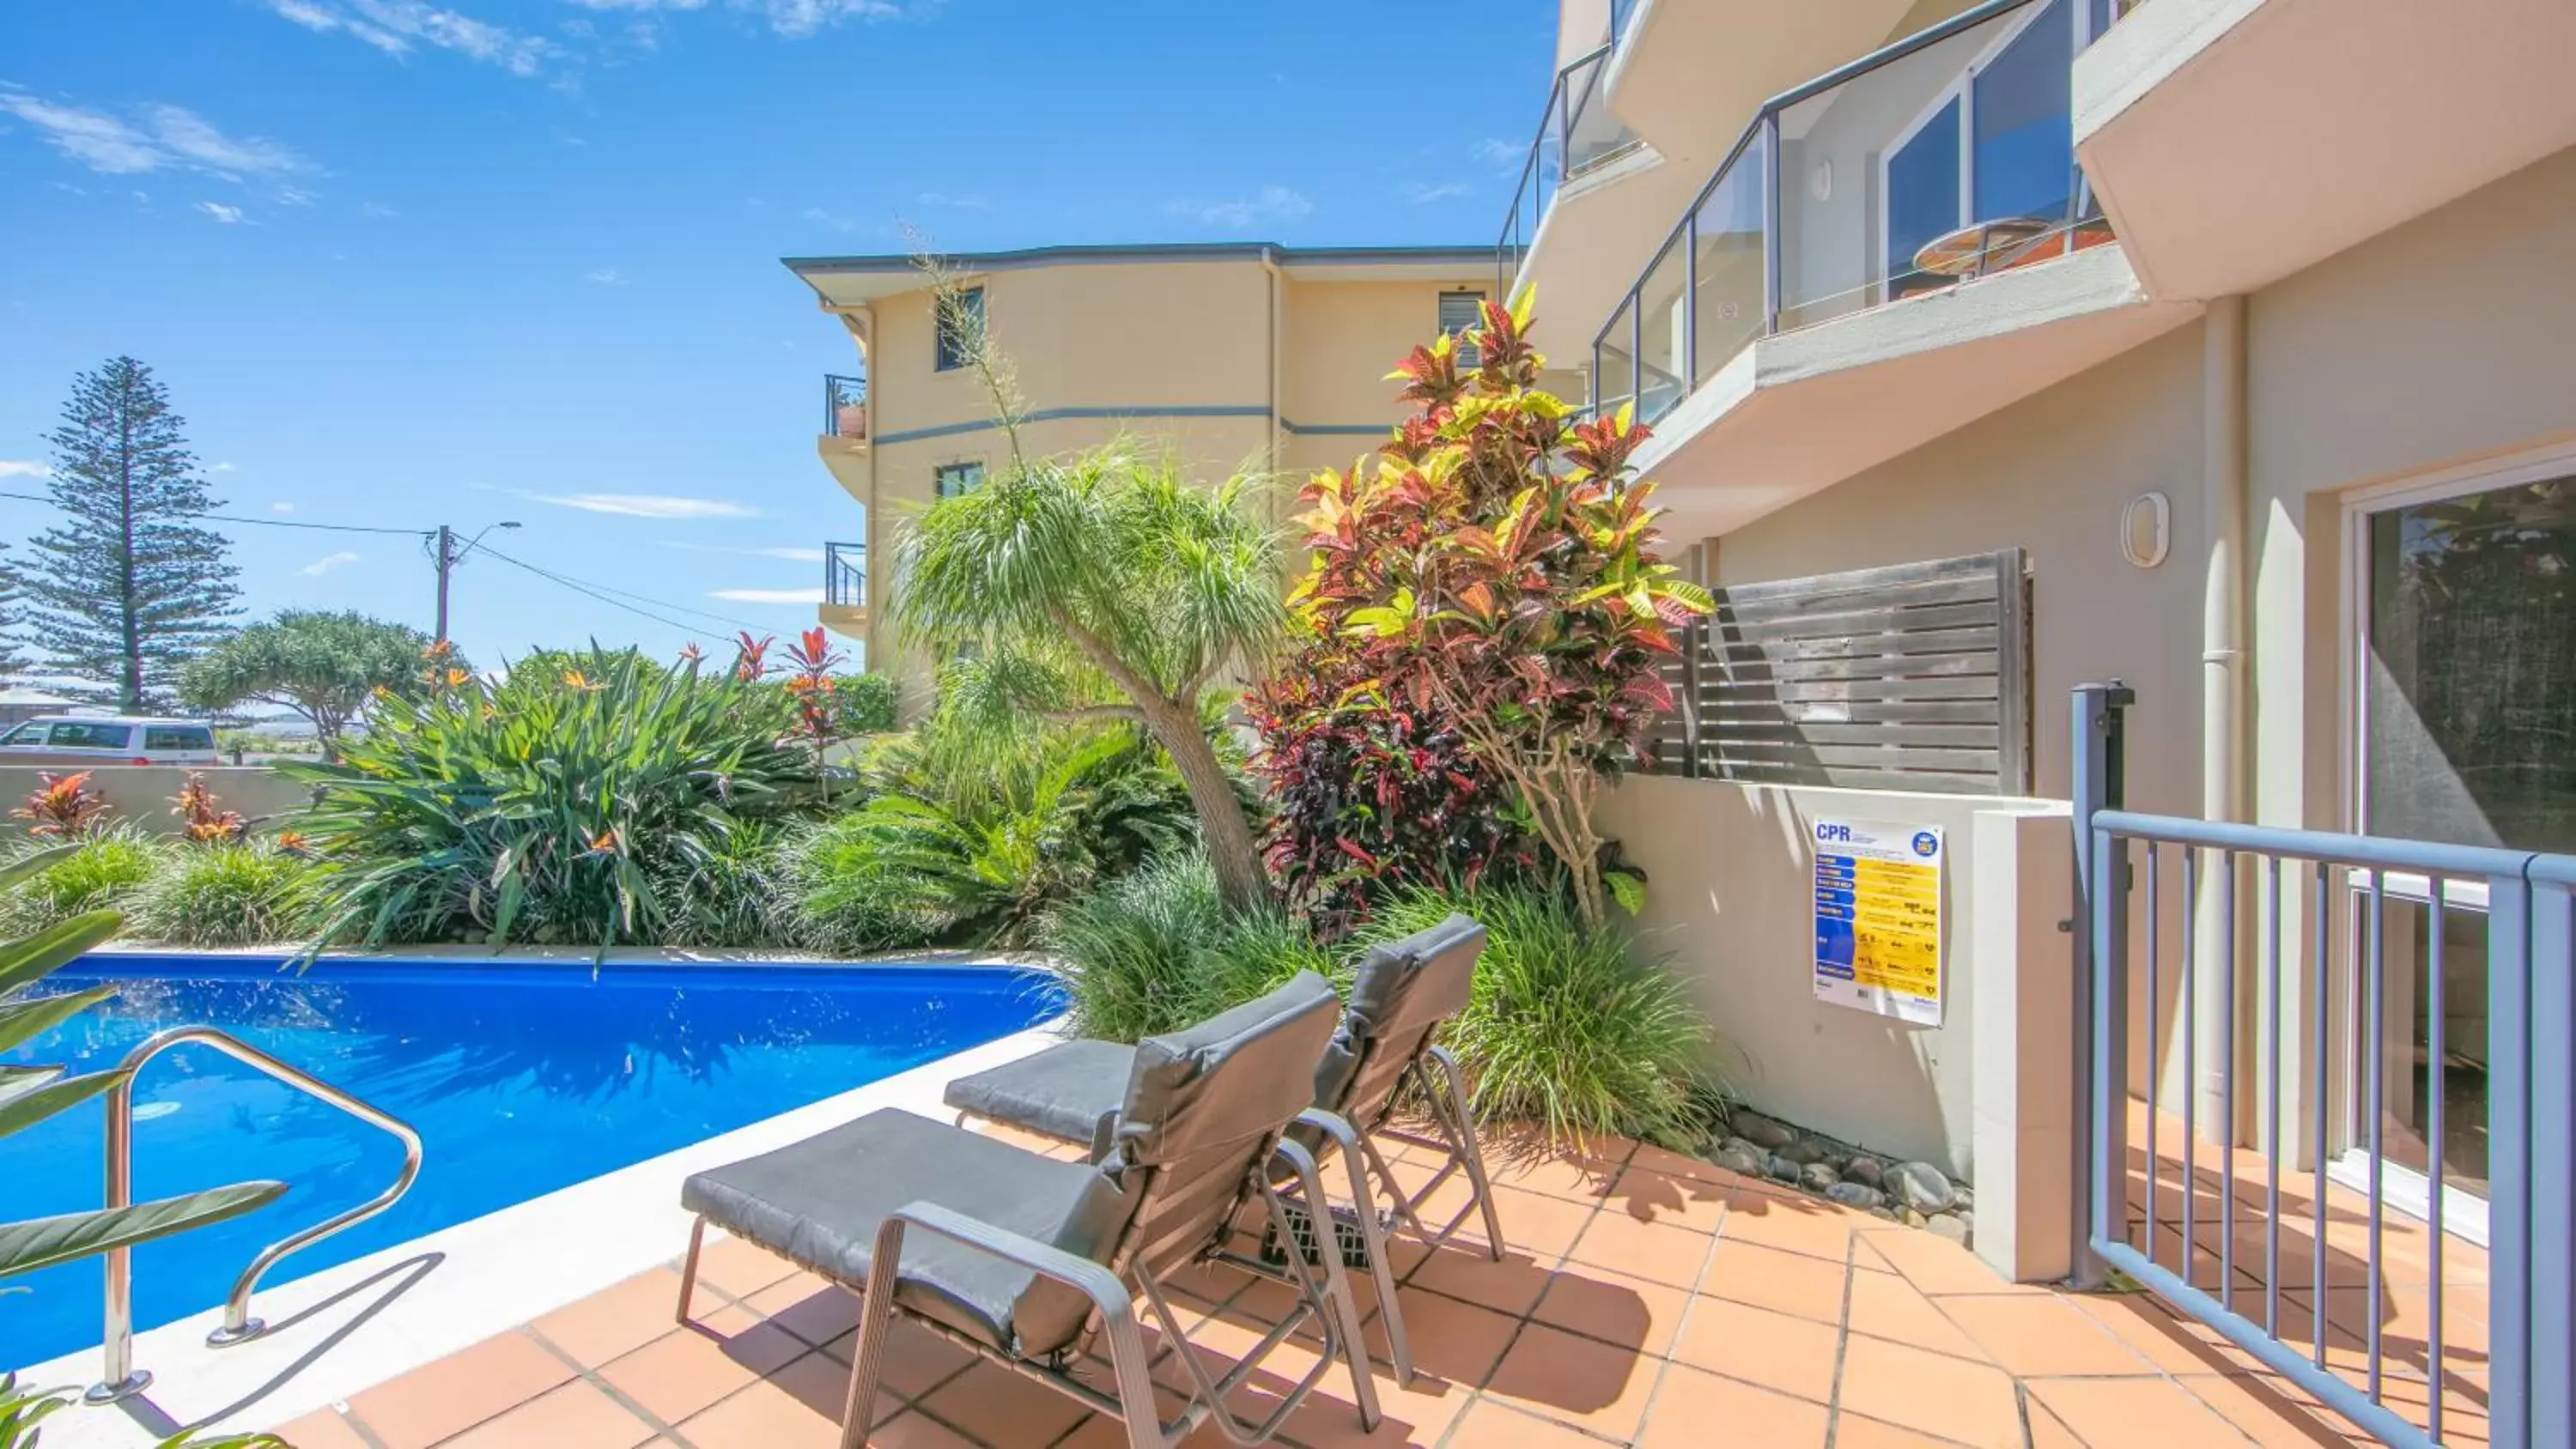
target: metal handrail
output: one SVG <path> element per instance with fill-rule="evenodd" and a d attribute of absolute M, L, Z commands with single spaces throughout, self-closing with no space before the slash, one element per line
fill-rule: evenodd
<path fill-rule="evenodd" d="M 846 431 L 841 424 L 841 410 L 846 407 L 865 409 L 867 402 L 867 379 L 865 375 L 826 374 L 824 378 L 824 436 L 849 438 L 865 442 L 868 430 L 863 412 L 857 432 Z"/>
<path fill-rule="evenodd" d="M 865 570 L 866 548 L 864 544 L 827 542 L 825 546 L 825 604 L 844 607 L 861 607 L 865 605 Z"/>
<path fill-rule="evenodd" d="M 1569 62 L 1556 73 L 1540 124 L 1528 148 L 1497 248 L 1498 286 L 1507 294 L 1517 271 L 1517 252 L 1526 253 L 1527 243 L 1516 243 L 1525 201 L 1530 213 L 1527 220 L 1531 242 L 1552 202 L 1550 180 L 1559 185 L 1607 157 L 1608 152 L 1579 168 L 1574 162 L 1571 150 L 1575 125 L 1596 95 L 1613 46 L 1607 43 Z M 1543 160 L 1551 133 L 1558 141 L 1553 178 Z M 1582 71 L 1584 87 L 1579 95 L 1568 96 L 1567 81 Z M 1612 149 L 1623 153 L 1627 146 Z"/>
<path fill-rule="evenodd" d="M 1779 200 L 1778 130 L 1781 115 L 1790 108 L 2040 0 L 1988 0 L 1776 95 L 1759 107 L 1706 182 L 1692 197 L 1663 243 L 1649 254 L 1649 259 L 1598 330 L 1591 351 L 1596 406 L 1609 400 L 1599 397 L 1601 347 L 1624 311 L 1629 314 L 1632 359 L 1642 351 L 1636 333 L 1643 327 L 1635 305 L 1655 271 L 1678 245 L 1692 261 L 1688 236 L 1702 210 L 1757 141 L 1765 142 L 1765 297 L 1763 335 L 1776 335 L 1780 329 Z M 1697 384 L 1697 358 L 1682 370 L 1692 375 L 1684 394 Z M 1640 399 L 1643 390 L 1633 379 L 1626 397 Z M 1684 330 L 1695 352 L 1696 326 Z M 1696 290 L 1685 285 L 1685 297 Z"/>
<path fill-rule="evenodd" d="M 188 1026 L 163 1031 L 130 1050 L 116 1069 L 125 1076 L 107 1097 L 106 1206 L 110 1212 L 132 1205 L 133 1087 L 140 1068 L 163 1052 L 188 1043 L 207 1045 L 396 1137 L 405 1147 L 405 1163 L 395 1182 L 378 1196 L 270 1244 L 259 1253 L 236 1280 L 227 1297 L 223 1324 L 208 1337 L 209 1347 L 222 1348 L 257 1338 L 266 1325 L 248 1314 L 250 1296 L 265 1273 L 285 1256 L 387 1210 L 402 1198 L 416 1180 L 424 1156 L 420 1134 L 402 1120 L 214 1027 Z M 105 1376 L 85 1397 L 93 1405 L 121 1400 L 149 1386 L 151 1375 L 132 1367 L 131 1246 L 119 1246 L 105 1254 Z"/>

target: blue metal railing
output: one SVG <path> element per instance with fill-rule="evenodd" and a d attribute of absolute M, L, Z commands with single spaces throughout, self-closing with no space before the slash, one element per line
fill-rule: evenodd
<path fill-rule="evenodd" d="M 2077 1204 L 2078 1286 L 2098 1286 L 2116 1268 L 2388 1445 L 2431 1446 L 2461 1431 L 2505 1449 L 2576 1444 L 2576 1213 L 2576 873 L 2576 856 L 2145 815 L 2121 808 L 2122 687 L 2093 685 L 2074 692 L 2073 781 L 2079 928 L 2076 934 L 2077 1156 L 2086 1180 Z M 2472 1137 L 2476 1123 L 2446 1123 L 2454 1046 L 2482 1005 L 2486 1036 L 2487 1267 L 2477 1275 L 2447 1237 L 2453 1137 Z M 2399 1106 L 2391 1107 L 2391 904 L 2421 913 L 2422 994 L 2408 988 L 2395 1010 L 2420 1013 L 2421 1040 L 2407 1033 Z M 2450 920 L 2481 909 L 2486 919 L 2485 1002 L 2445 1000 L 2475 969 L 2444 960 Z M 2399 1200 L 2390 1180 L 2391 1126 L 2407 1131 L 2407 1109 L 2421 1116 L 2424 1196 Z M 2166 1104 L 2164 1084 L 2178 1054 L 2181 1112 Z M 2326 1170 L 2338 1146 L 2358 1153 L 2359 1166 Z M 2457 1421 L 2484 1405 L 2486 1432 Z M 2392 1251 L 2391 1232 L 2428 1241 Z M 2131 1045 L 2144 1044 L 2143 1071 L 2130 1071 Z"/>
<path fill-rule="evenodd" d="M 824 573 L 824 602 L 828 605 L 842 607 L 864 607 L 866 603 L 866 546 L 860 543 L 827 542 L 825 546 Z"/>
<path fill-rule="evenodd" d="M 865 442 L 869 435 L 867 380 L 864 375 L 827 374 L 824 378 L 824 435 Z"/>
<path fill-rule="evenodd" d="M 1524 163 L 1498 244 L 1496 296 L 1508 296 L 1531 243 L 1563 183 L 1636 147 L 1639 139 L 1608 112 L 1601 84 L 1612 47 L 1606 44 L 1560 69 Z"/>
<path fill-rule="evenodd" d="M 1888 211 L 1875 170 L 1897 141 L 1886 117 L 1931 109 L 1909 138 L 1941 119 L 1940 98 L 2031 23 L 2063 24 L 2066 55 L 2096 32 L 2102 0 L 1990 0 L 1772 98 L 1759 109 L 1598 332 L 1592 350 L 1592 400 L 1605 411 L 1633 402 L 1641 420 L 1657 420 L 1757 338 L 1948 285 L 1962 278 L 2110 238 L 2075 163 L 2068 96 L 2049 97 L 2045 135 L 2035 126 L 1996 145 L 1998 173 L 2008 170 L 2019 189 L 2065 193 L 1992 199 L 1998 216 L 1969 216 L 1936 258 L 1871 231 L 1865 219 Z M 1868 104 L 1853 107 L 1853 134 L 1841 136 L 1833 107 L 1860 86 L 1869 88 Z M 2009 72 L 2009 82 L 2069 88 L 2069 72 L 2024 70 Z M 1974 107 L 1955 101 L 1953 141 L 1966 150 Z M 1981 202 L 1953 183 L 1961 212 L 1982 210 Z M 1784 183 L 1784 155 L 1795 163 L 1796 185 Z M 2017 111 L 2043 98 L 2016 93 Z M 1877 205 L 1855 206 L 1852 195 L 1873 197 Z M 1828 245 L 1808 244 L 1829 231 Z"/>

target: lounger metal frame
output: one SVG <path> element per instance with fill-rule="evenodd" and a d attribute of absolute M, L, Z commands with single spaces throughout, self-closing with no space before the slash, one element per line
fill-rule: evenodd
<path fill-rule="evenodd" d="M 900 1306 L 895 1297 L 904 1240 L 911 1231 L 927 1232 L 1026 1268 L 1085 1294 L 1096 1310 L 1117 1392 L 1108 1395 L 1068 1371 L 1089 1336 L 1042 1359 L 1023 1358 L 914 1312 L 902 1316 L 982 1358 L 1054 1389 L 1125 1424 L 1131 1449 L 1170 1449 L 1210 1421 L 1229 1442 L 1249 1448 L 1268 1442 L 1340 1359 L 1349 1367 L 1363 1430 L 1373 1432 L 1381 1418 L 1354 1299 L 1338 1253 L 1321 1253 L 1323 1277 L 1319 1283 L 1302 1254 L 1290 1253 L 1284 1269 L 1226 1249 L 1237 1212 L 1227 1212 L 1208 1248 L 1191 1261 L 1223 1262 L 1295 1289 L 1300 1300 L 1228 1373 L 1213 1377 L 1184 1333 L 1152 1272 L 1133 1258 L 1119 1270 L 926 1201 L 915 1202 L 889 1215 L 877 1232 L 864 1287 L 841 1443 L 843 1449 L 863 1449 L 873 1416 L 887 1339 Z M 1311 1316 L 1323 1341 L 1316 1363 L 1261 1422 L 1247 1426 L 1225 1407 L 1224 1398 L 1238 1388 Z M 1301 1144 L 1281 1138 L 1250 1173 L 1281 1242 L 1291 1239 L 1287 1206 L 1266 1167 L 1272 1159 L 1285 1163 L 1314 1218 L 1329 1211 L 1316 1160 Z M 1192 1391 L 1179 1415 L 1161 1420 L 1150 1372 L 1151 1362 L 1134 1310 L 1140 1297 L 1188 1371 Z M 686 1325 L 707 1220 L 700 1215 L 693 1225 L 679 1296 L 677 1319 Z"/>

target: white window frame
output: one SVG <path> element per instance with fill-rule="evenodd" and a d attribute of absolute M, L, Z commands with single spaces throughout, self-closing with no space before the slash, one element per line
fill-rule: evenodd
<path fill-rule="evenodd" d="M 2378 513 L 2576 474 L 2576 443 L 2559 443 L 2356 488 L 2341 495 L 2339 557 L 2343 560 L 2338 623 L 2338 733 L 2341 755 L 2339 817 L 2352 833 L 2369 834 L 2367 693 L 2371 576 L 2370 521 Z M 2365 1047 L 2359 1013 L 2348 1013 L 2343 1052 L 2346 1068 L 2337 1090 L 2344 1147 L 2329 1163 L 2330 1179 L 2367 1193 L 2372 1166 L 2361 1116 L 2358 1052 Z M 2429 1181 L 2426 1175 L 2393 1162 L 2379 1163 L 2383 1196 L 2388 1205 L 2422 1222 L 2429 1214 Z M 2482 1247 L 2487 1245 L 2489 1225 L 2486 1199 L 2462 1187 L 2445 1187 L 2444 1230 Z M 2361 894 L 2356 890 L 2344 909 L 2346 946 L 2330 964 L 2339 998 L 2352 1001 Z M 2422 874 L 2390 872 L 2381 877 L 2381 893 L 2390 900 L 2429 907 L 2433 881 Z M 2485 881 L 2454 881 L 2442 883 L 2444 908 L 2486 914 L 2490 903 Z"/>
<path fill-rule="evenodd" d="M 1483 304 L 1490 299 L 1490 292 L 1480 288 L 1457 287 L 1440 289 L 1435 298 L 1435 328 L 1441 335 L 1458 337 L 1457 363 L 1462 369 L 1482 366 L 1475 345 L 1464 340 L 1465 329 L 1450 330 L 1443 327 L 1439 315 L 1440 305 L 1454 298 L 1473 298 L 1478 308 L 1477 319 L 1470 327 L 1481 326 Z"/>

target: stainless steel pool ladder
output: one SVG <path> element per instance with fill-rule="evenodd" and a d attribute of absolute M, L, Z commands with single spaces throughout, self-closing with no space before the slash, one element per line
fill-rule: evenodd
<path fill-rule="evenodd" d="M 228 1296 L 222 1325 L 207 1336 L 209 1347 L 221 1348 L 249 1341 L 264 1331 L 265 1323 L 248 1315 L 251 1295 L 265 1273 L 287 1255 L 382 1212 L 400 1200 L 416 1179 L 424 1156 L 421 1138 L 411 1126 L 367 1103 L 218 1029 L 191 1025 L 162 1032 L 133 1048 L 118 1065 L 127 1077 L 107 1095 L 106 1206 L 110 1211 L 132 1205 L 133 1086 L 140 1068 L 161 1053 L 188 1043 L 209 1046 L 395 1136 L 405 1147 L 405 1161 L 397 1179 L 378 1196 L 270 1244 L 258 1254 L 236 1280 Z M 151 1374 L 132 1368 L 131 1247 L 118 1247 L 105 1254 L 105 1371 L 102 1381 L 88 1390 L 85 1399 L 96 1405 L 119 1401 L 149 1386 Z"/>

